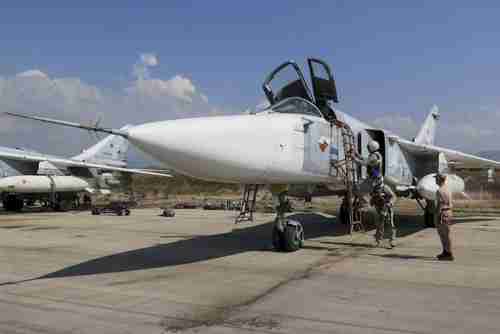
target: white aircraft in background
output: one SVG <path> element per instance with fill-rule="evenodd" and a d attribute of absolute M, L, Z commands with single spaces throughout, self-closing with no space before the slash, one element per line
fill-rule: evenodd
<path fill-rule="evenodd" d="M 93 193 L 97 190 L 104 194 L 109 194 L 111 188 L 119 186 L 121 182 L 120 177 L 113 174 L 112 171 L 119 172 L 136 173 L 165 176 L 167 174 L 161 174 L 144 170 L 128 169 L 126 158 L 129 144 L 127 140 L 120 136 L 109 135 L 98 143 L 69 159 L 43 154 L 33 151 L 0 147 L 0 193 L 4 210 L 9 211 L 21 211 L 26 201 L 33 202 L 37 200 L 48 202 L 56 210 L 68 209 L 76 194 L 83 192 Z M 128 126 L 121 129 L 126 130 Z"/>
<path fill-rule="evenodd" d="M 262 85 L 270 106 L 265 110 L 252 114 L 206 117 L 161 121 L 134 126 L 124 130 L 90 126 L 42 117 L 10 113 L 6 114 L 45 122 L 112 134 L 128 139 L 132 144 L 176 172 L 204 180 L 252 185 L 271 185 L 271 192 L 279 197 L 278 215 L 273 232 L 273 242 L 277 249 L 292 251 L 302 247 L 303 231 L 301 224 L 284 218 L 283 210 L 286 190 L 303 189 L 304 194 L 312 195 L 317 188 L 339 194 L 349 194 L 349 189 L 357 188 L 358 195 L 362 195 L 363 181 L 366 177 L 365 168 L 353 165 L 352 158 L 354 150 L 363 155 L 367 156 L 366 144 L 373 140 L 378 141 L 383 159 L 383 173 L 386 181 L 399 195 L 426 201 L 425 211 L 426 223 L 431 225 L 433 212 L 432 205 L 437 188 L 433 178 L 436 172 L 448 172 L 452 167 L 492 169 L 500 167 L 500 162 L 490 160 L 435 146 L 434 137 L 438 114 L 436 109 L 432 110 L 416 138 L 410 141 L 384 130 L 366 124 L 332 107 L 332 103 L 338 103 L 337 92 L 331 70 L 325 62 L 317 59 L 307 59 L 311 78 L 312 94 L 300 69 L 293 61 L 285 62 L 270 74 Z M 456 175 L 450 175 L 448 182 L 453 193 L 463 193 L 464 181 Z M 354 172 L 349 185 L 349 165 Z M 351 187 L 352 183 L 358 183 L 359 187 Z"/>

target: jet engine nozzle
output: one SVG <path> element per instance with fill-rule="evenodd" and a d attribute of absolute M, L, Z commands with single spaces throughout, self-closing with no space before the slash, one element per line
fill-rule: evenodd
<path fill-rule="evenodd" d="M 436 179 L 435 178 L 436 174 L 432 173 L 425 176 L 419 181 L 416 188 L 419 195 L 428 200 L 436 200 L 436 193 L 439 187 L 436 183 Z M 459 193 L 463 193 L 465 189 L 465 183 L 463 179 L 457 175 L 453 174 L 447 174 L 446 183 L 450 192 L 453 194 Z"/>

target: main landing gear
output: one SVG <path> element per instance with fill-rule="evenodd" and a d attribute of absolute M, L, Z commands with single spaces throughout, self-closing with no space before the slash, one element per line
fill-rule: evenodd
<path fill-rule="evenodd" d="M 276 250 L 289 252 L 296 251 L 302 247 L 304 242 L 304 231 L 301 223 L 297 221 L 289 219 L 286 219 L 285 214 L 290 206 L 285 192 L 282 192 L 278 195 L 279 203 L 276 209 L 277 213 L 273 230 L 272 237 L 273 245 Z"/>

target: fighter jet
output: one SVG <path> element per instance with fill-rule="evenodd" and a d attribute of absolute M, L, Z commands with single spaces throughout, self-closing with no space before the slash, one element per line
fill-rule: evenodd
<path fill-rule="evenodd" d="M 81 124 L 30 115 L 6 113 L 10 115 L 56 124 L 112 134 L 125 138 L 136 147 L 160 161 L 176 172 L 204 180 L 251 185 L 270 185 L 271 190 L 279 199 L 278 211 L 272 236 L 273 243 L 277 249 L 291 251 L 299 249 L 302 245 L 304 232 L 300 222 L 288 220 L 283 216 L 287 191 L 302 189 L 305 194 L 314 194 L 315 189 L 326 190 L 349 198 L 345 202 L 352 210 L 353 196 L 362 196 L 367 177 L 365 168 L 357 165 L 353 160 L 355 152 L 364 156 L 368 155 L 366 145 L 372 141 L 377 141 L 383 160 L 383 174 L 386 183 L 392 187 L 398 195 L 413 198 L 422 203 L 428 225 L 432 222 L 432 205 L 437 187 L 433 178 L 436 172 L 451 172 L 453 166 L 489 169 L 500 167 L 500 162 L 485 159 L 434 145 L 434 135 L 439 115 L 436 108 L 432 110 L 415 140 L 407 140 L 386 130 L 371 126 L 333 107 L 339 100 L 331 68 L 322 60 L 311 58 L 306 61 L 309 69 L 311 89 L 298 65 L 292 61 L 285 62 L 268 75 L 262 86 L 270 106 L 262 111 L 251 114 L 205 117 L 161 121 L 134 126 L 125 130 L 86 126 Z M 464 181 L 458 176 L 452 175 L 448 178 L 449 186 L 454 193 L 461 193 L 464 189 Z"/>
<path fill-rule="evenodd" d="M 110 193 L 111 189 L 121 185 L 120 177 L 112 173 L 112 171 L 158 175 L 166 175 L 144 170 L 128 169 L 126 157 L 129 145 L 127 140 L 122 137 L 114 135 L 110 135 L 74 157 L 67 159 L 60 157 L 38 153 L 27 149 L 0 147 L 0 170 L 2 171 L 0 181 L 0 193 L 5 211 L 20 211 L 26 202 L 33 202 L 37 200 L 47 202 L 54 210 L 63 210 L 68 208 L 76 194 L 83 192 L 92 193 L 96 191 L 106 194 Z M 128 129 L 127 125 L 122 130 Z"/>

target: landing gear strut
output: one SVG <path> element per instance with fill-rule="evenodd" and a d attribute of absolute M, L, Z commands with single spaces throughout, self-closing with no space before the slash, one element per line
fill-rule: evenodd
<path fill-rule="evenodd" d="M 286 196 L 286 192 L 283 192 L 278 195 L 279 203 L 276 209 L 277 213 L 275 220 L 275 225 L 273 229 L 272 237 L 273 245 L 276 250 L 289 252 L 296 251 L 303 246 L 304 238 L 304 231 L 300 222 L 288 219 L 286 219 L 285 214 L 290 205 Z"/>

